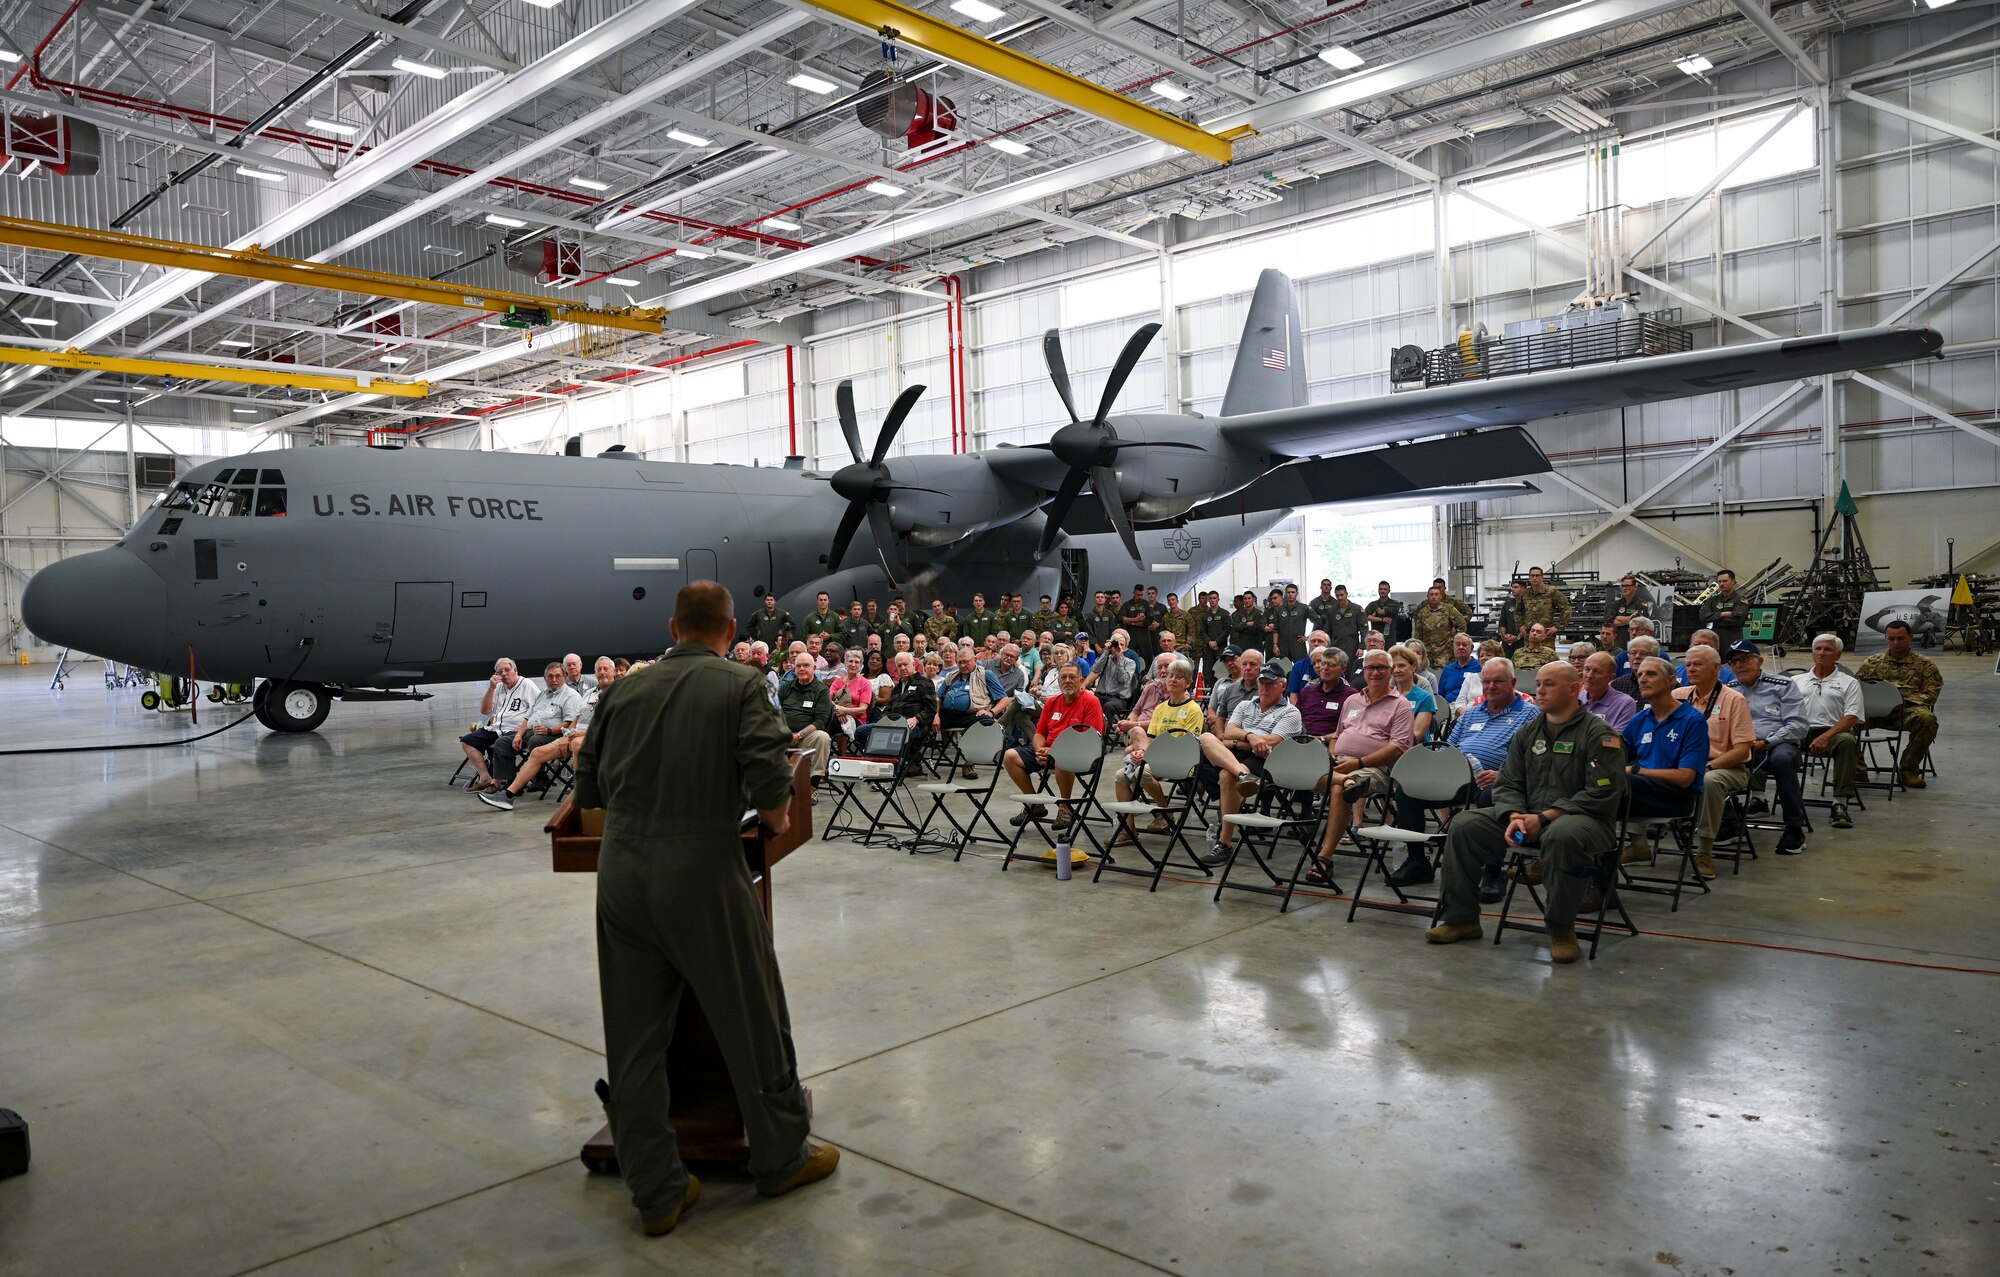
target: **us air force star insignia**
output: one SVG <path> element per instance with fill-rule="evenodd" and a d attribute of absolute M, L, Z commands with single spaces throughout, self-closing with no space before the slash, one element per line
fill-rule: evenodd
<path fill-rule="evenodd" d="M 1192 553 L 1201 547 L 1201 539 L 1190 535 L 1185 528 L 1176 528 L 1164 541 L 1166 548 L 1172 551 L 1178 559 L 1185 562 L 1191 558 Z"/>
<path fill-rule="evenodd" d="M 1531 748 L 1531 752 L 1538 756 L 1546 754 L 1548 748 L 1546 740 L 1538 738 L 1533 741 Z"/>

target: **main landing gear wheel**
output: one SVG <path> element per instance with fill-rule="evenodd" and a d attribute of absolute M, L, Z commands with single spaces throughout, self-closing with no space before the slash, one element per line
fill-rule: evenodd
<path fill-rule="evenodd" d="M 320 684 L 296 682 L 277 684 L 267 681 L 259 684 L 253 701 L 258 720 L 273 731 L 295 733 L 311 732 L 322 724 L 330 712 L 332 696 L 327 688 Z"/>

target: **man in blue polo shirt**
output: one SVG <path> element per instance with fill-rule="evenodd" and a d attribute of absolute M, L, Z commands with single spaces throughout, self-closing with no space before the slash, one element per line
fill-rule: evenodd
<path fill-rule="evenodd" d="M 1330 644 L 1325 631 L 1315 630 L 1307 638 L 1307 659 L 1292 662 L 1287 674 L 1287 695 L 1296 704 L 1296 699 L 1301 690 L 1318 676 L 1319 653 Z"/>
<path fill-rule="evenodd" d="M 1471 792 L 1462 791 L 1455 806 L 1488 807 L 1512 737 L 1521 727 L 1536 720 L 1540 712 L 1534 701 L 1518 693 L 1515 667 L 1509 658 L 1492 658 L 1478 669 L 1482 699 L 1459 716 L 1452 729 L 1448 743 L 1471 759 L 1474 771 Z M 1390 874 L 1390 881 L 1402 887 L 1432 882 L 1435 874 L 1427 851 L 1414 846 L 1408 849 L 1405 862 Z M 1396 827 L 1421 832 L 1426 806 L 1398 791 Z M 1488 877 L 1487 886 L 1504 885 L 1496 869 Z"/>
<path fill-rule="evenodd" d="M 1709 757 L 1708 721 L 1690 701 L 1677 700 L 1672 693 L 1679 682 L 1663 657 L 1646 657 L 1637 662 L 1637 679 L 1646 704 L 1627 723 L 1622 734 L 1627 747 L 1631 817 L 1684 817 L 1693 813 L 1698 802 Z M 1651 848 L 1641 839 L 1634 839 L 1621 855 L 1625 864 L 1651 859 Z"/>
<path fill-rule="evenodd" d="M 1695 631 L 1691 637 L 1689 647 L 1707 646 L 1715 650 L 1722 663 L 1718 677 L 1720 683 L 1725 686 L 1737 686 L 1737 679 L 1723 655 L 1723 649 L 1717 631 L 1704 629 Z M 1685 660 L 1674 668 L 1676 679 L 1682 685 L 1687 685 L 1689 681 Z"/>
<path fill-rule="evenodd" d="M 1441 667 L 1438 673 L 1437 691 L 1439 698 L 1447 704 L 1456 703 L 1466 674 L 1479 675 L 1482 666 L 1475 656 L 1474 644 L 1469 635 L 1461 632 L 1452 636 L 1452 660 Z"/>

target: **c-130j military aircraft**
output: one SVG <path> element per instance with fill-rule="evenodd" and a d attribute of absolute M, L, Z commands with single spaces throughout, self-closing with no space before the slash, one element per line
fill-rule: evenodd
<path fill-rule="evenodd" d="M 273 731 L 313 731 L 336 698 L 374 699 L 424 683 L 485 677 L 499 653 L 533 663 L 569 650 L 633 653 L 659 650 L 677 588 L 706 577 L 733 587 L 745 616 L 767 586 L 797 615 L 824 589 L 838 601 L 906 587 L 914 600 L 1010 590 L 1029 595 L 1087 589 L 1088 566 L 1126 554 L 1146 577 L 1195 581 L 1299 506 L 1386 498 L 1469 500 L 1531 488 L 1441 488 L 1549 471 L 1552 465 L 1519 424 L 1537 417 L 1665 400 L 1936 355 L 1942 339 L 1931 330 L 1878 328 L 1476 381 L 1332 404 L 1308 404 L 1300 321 L 1291 280 L 1267 269 L 1257 285 L 1219 415 L 1112 415 L 1113 404 L 1159 327 L 1141 327 L 1123 347 L 1092 418 L 1079 417 L 1057 333 L 1043 340 L 1050 374 L 1071 419 L 1045 443 L 960 455 L 888 456 L 897 432 L 923 388 L 905 389 L 865 454 L 849 385 L 836 396 L 852 463 L 834 472 L 644 461 L 612 451 L 590 459 L 438 449 L 306 448 L 194 467 L 112 548 L 62 560 L 39 571 L 22 598 L 26 626 L 44 640 L 146 668 L 257 685 L 256 716 Z"/>

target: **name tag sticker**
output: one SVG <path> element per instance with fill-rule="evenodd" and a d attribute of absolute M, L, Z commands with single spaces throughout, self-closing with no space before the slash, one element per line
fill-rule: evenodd
<path fill-rule="evenodd" d="M 1612 782 L 1609 778 L 1599 778 L 1596 783 L 1599 787 L 1606 787 L 1610 786 Z"/>
<path fill-rule="evenodd" d="M 813 707 L 814 702 L 809 700 L 801 702 L 802 708 L 809 709 Z"/>
<path fill-rule="evenodd" d="M 1472 732 L 1479 732 L 1484 730 L 1486 724 L 1482 722 L 1468 723 L 1468 730 Z"/>
<path fill-rule="evenodd" d="M 1641 745 L 1650 745 L 1653 741 L 1653 733 L 1649 732 L 1642 735 L 1640 742 Z"/>
<path fill-rule="evenodd" d="M 1060 712 L 1054 712 L 1051 717 L 1053 723 L 1060 723 L 1063 718 L 1063 714 Z"/>
<path fill-rule="evenodd" d="M 1553 743 L 1553 749 L 1556 754 L 1561 755 L 1573 754 L 1574 750 L 1574 743 L 1567 741 L 1557 741 Z"/>

